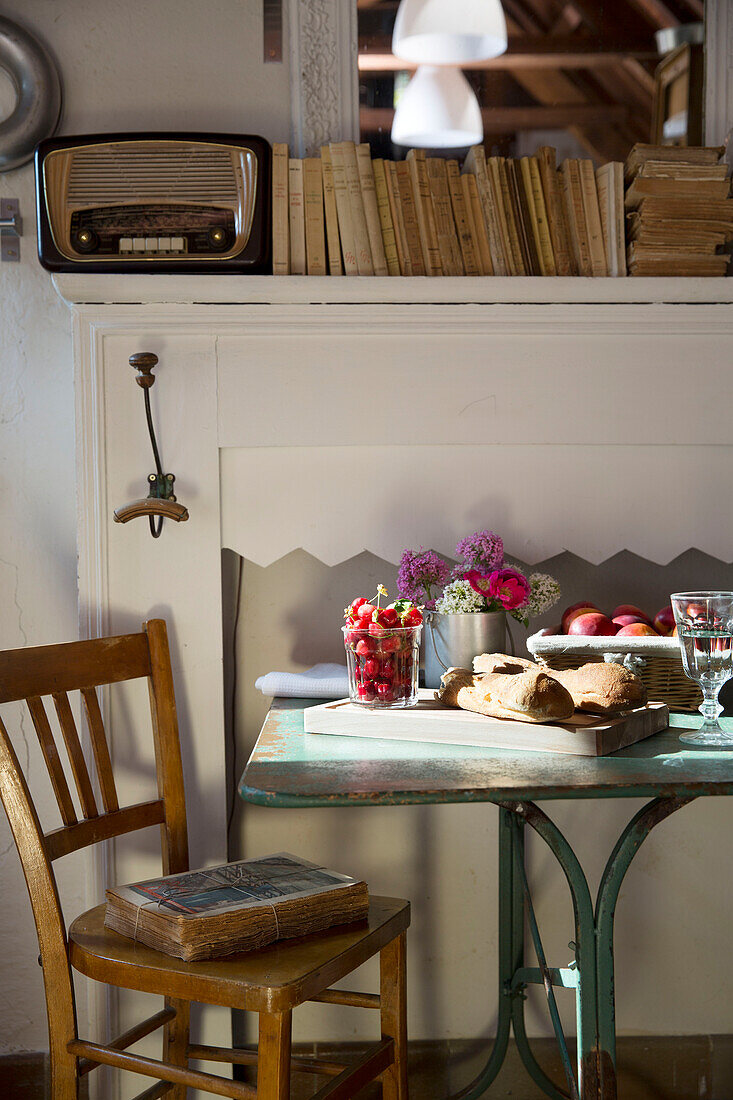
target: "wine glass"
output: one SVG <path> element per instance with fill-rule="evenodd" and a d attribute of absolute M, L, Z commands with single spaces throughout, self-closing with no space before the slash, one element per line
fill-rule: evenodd
<path fill-rule="evenodd" d="M 703 701 L 699 708 L 704 721 L 696 732 L 680 735 L 680 740 L 689 744 L 728 748 L 733 748 L 733 734 L 727 732 L 719 725 L 718 718 L 723 708 L 718 701 L 718 694 L 723 685 L 733 674 L 733 592 L 715 591 L 673 593 L 671 597 L 686 676 L 699 683 L 703 692 Z"/>

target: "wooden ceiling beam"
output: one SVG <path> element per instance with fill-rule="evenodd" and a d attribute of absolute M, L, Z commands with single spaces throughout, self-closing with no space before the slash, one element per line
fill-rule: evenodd
<path fill-rule="evenodd" d="M 519 130 L 538 129 L 558 129 L 572 126 L 599 125 L 625 121 L 629 112 L 624 105 L 615 105 L 580 103 L 571 103 L 547 106 L 497 107 L 484 107 L 481 111 L 485 130 L 492 133 L 511 133 Z M 374 131 L 391 129 L 394 112 L 392 108 L 377 108 L 361 107 L 360 120 L 362 130 Z"/>
<path fill-rule="evenodd" d="M 551 37 L 513 36 L 509 38 L 507 51 L 498 57 L 470 64 L 470 70 L 491 69 L 547 68 L 590 69 L 600 66 L 615 64 L 624 59 L 647 60 L 657 59 L 658 54 L 650 43 L 641 40 L 621 39 L 605 41 L 587 36 L 567 35 L 556 35 Z M 359 70 L 363 72 L 412 71 L 417 66 L 396 57 L 391 53 L 390 44 L 372 38 L 361 41 L 358 59 Z"/>
<path fill-rule="evenodd" d="M 655 29 L 660 29 L 678 26 L 680 21 L 677 17 L 662 0 L 630 0 L 631 4 L 640 12 Z"/>

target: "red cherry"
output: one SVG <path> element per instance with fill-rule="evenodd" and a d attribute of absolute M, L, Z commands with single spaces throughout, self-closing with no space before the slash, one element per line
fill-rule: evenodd
<path fill-rule="evenodd" d="M 380 638 L 385 635 L 387 631 L 387 627 L 386 627 L 377 621 L 369 622 L 368 629 L 369 634 L 373 637 Z"/>
<path fill-rule="evenodd" d="M 380 700 L 384 702 L 388 702 L 394 700 L 394 693 L 391 685 L 386 683 L 377 683 L 377 694 Z"/>
<path fill-rule="evenodd" d="M 364 695 L 368 699 L 373 699 L 376 695 L 376 684 L 371 680 L 366 680 L 362 686 Z M 359 693 L 361 695 L 361 688 Z"/>
<path fill-rule="evenodd" d="M 400 626 L 400 620 L 397 611 L 393 608 L 382 608 L 378 613 L 378 622 L 387 627 L 393 628 Z"/>
<path fill-rule="evenodd" d="M 372 638 L 366 637 L 362 637 L 358 642 L 355 648 L 356 653 L 362 656 L 367 656 L 375 652 L 376 648 L 376 643 Z"/>
<path fill-rule="evenodd" d="M 373 613 L 377 610 L 375 606 L 366 602 L 358 607 L 358 617 L 361 619 L 366 619 L 371 620 Z"/>
<path fill-rule="evenodd" d="M 418 608 L 413 607 L 405 613 L 402 619 L 402 623 L 404 627 L 414 627 L 422 625 L 423 621 L 423 617 Z"/>
<path fill-rule="evenodd" d="M 381 653 L 392 653 L 398 651 L 400 648 L 402 643 L 398 635 L 394 634 L 391 634 L 381 638 L 380 643 Z"/>
<path fill-rule="evenodd" d="M 381 677 L 386 680 L 392 680 L 394 677 L 394 664 L 393 660 L 383 658 L 381 662 Z"/>
<path fill-rule="evenodd" d="M 381 670 L 381 663 L 377 657 L 370 657 L 365 661 L 364 668 L 364 672 L 368 678 L 373 679 L 379 675 Z"/>

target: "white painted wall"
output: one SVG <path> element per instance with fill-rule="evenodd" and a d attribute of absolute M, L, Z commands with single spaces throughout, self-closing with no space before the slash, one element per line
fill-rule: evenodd
<path fill-rule="evenodd" d="M 262 66 L 261 4 L 239 0 L 126 0 L 71 0 L 4 0 L 1 13 L 39 35 L 58 59 L 64 87 L 63 133 L 139 129 L 192 129 L 263 133 L 269 140 L 287 140 L 289 132 L 289 85 L 286 65 Z M 70 317 L 35 256 L 33 169 L 29 166 L 0 176 L 0 196 L 19 197 L 25 225 L 21 264 L 0 266 L 0 638 L 2 648 L 67 640 L 77 635 L 74 406 Z M 23 880 L 4 816 L 0 813 L 0 1052 L 42 1049 L 48 1045 L 41 973 L 36 963 L 37 946 Z M 86 903 L 81 865 L 67 866 L 60 865 L 68 913 L 78 912 Z M 23 761 L 30 754 L 32 781 L 44 784 L 30 722 L 9 724 Z M 47 783 L 42 787 L 41 814 L 52 823 L 53 796 Z M 9 100 L 5 89 L 0 89 L 0 113 Z"/>

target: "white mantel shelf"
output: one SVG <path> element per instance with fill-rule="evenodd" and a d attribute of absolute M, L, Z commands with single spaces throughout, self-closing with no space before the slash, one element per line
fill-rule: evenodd
<path fill-rule="evenodd" d="M 412 304 L 729 304 L 733 302 L 733 278 L 553 278 L 523 277 L 401 278 L 287 277 L 226 275 L 147 275 L 66 273 L 52 276 L 59 296 L 70 305 L 128 304 L 132 305 L 191 304 Z"/>

